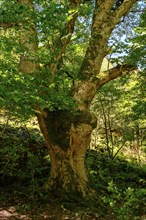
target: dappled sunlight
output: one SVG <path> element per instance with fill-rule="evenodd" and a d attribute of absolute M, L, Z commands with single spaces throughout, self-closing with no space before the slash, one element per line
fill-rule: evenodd
<path fill-rule="evenodd" d="M 28 215 L 21 214 L 17 212 L 15 207 L 13 206 L 9 206 L 11 207 L 3 208 L 5 207 L 1 208 L 0 209 L 0 218 L 1 220 L 16 219 L 30 220 L 33 218 L 28 217 Z"/>

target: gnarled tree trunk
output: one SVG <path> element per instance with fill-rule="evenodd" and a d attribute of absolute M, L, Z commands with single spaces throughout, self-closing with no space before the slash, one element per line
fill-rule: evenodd
<path fill-rule="evenodd" d="M 40 127 L 42 132 L 46 138 L 47 143 L 50 157 L 51 161 L 51 170 L 49 180 L 46 186 L 51 189 L 56 190 L 60 188 L 67 192 L 80 192 L 84 197 L 90 194 L 92 190 L 89 190 L 88 183 L 88 173 L 85 164 L 85 159 L 86 153 L 90 143 L 91 132 L 95 128 L 96 124 L 96 118 L 88 112 L 80 112 L 79 111 L 77 115 L 73 115 L 66 111 L 62 111 L 48 112 L 46 111 L 45 117 L 41 114 L 38 115 L 38 119 Z"/>

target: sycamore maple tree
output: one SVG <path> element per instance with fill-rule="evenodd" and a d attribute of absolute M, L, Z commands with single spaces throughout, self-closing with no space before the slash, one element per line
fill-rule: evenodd
<path fill-rule="evenodd" d="M 96 125 L 96 118 L 90 110 L 90 105 L 97 91 L 104 85 L 123 74 L 133 71 L 137 68 L 129 64 L 117 65 L 100 74 L 100 71 L 103 60 L 110 52 L 110 48 L 108 42 L 112 32 L 122 19 L 130 10 L 137 0 L 98 0 L 92 1 L 70 0 L 51 1 L 41 0 L 14 0 L 10 1 L 1 1 L 0 19 L 1 47 L 2 50 L 0 66 L 2 86 L 1 93 L 1 99 L 2 107 L 9 110 L 12 114 L 21 115 L 28 117 L 33 114 L 37 117 L 40 128 L 46 142 L 51 162 L 51 170 L 47 186 L 47 188 L 55 190 L 60 188 L 66 191 L 80 192 L 85 197 L 94 194 L 88 185 L 89 180 L 88 173 L 85 166 L 85 158 L 88 147 L 90 143 L 91 134 Z"/>

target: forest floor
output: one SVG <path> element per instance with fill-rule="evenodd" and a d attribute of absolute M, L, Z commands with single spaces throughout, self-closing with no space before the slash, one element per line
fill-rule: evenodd
<path fill-rule="evenodd" d="M 32 220 L 41 220 L 45 219 L 56 220 L 79 220 L 83 219 L 90 220 L 103 220 L 105 219 L 110 220 L 115 219 L 108 216 L 104 217 L 106 218 L 100 217 L 100 218 L 94 213 L 85 213 L 81 215 L 83 216 L 78 216 L 77 213 L 70 212 L 70 211 L 59 206 L 55 204 L 49 205 L 51 204 L 46 204 L 45 207 L 42 207 L 38 209 L 38 207 L 34 207 L 31 211 L 27 211 L 23 213 L 22 213 L 18 211 L 17 210 L 15 206 L 11 206 L 0 208 L 0 220 L 6 220 L 11 219 L 11 220 L 15 219 Z"/>
<path fill-rule="evenodd" d="M 45 219 L 54 220 L 112 220 L 116 219 L 112 213 L 107 213 L 101 214 L 101 209 L 99 214 L 96 209 L 96 211 L 91 210 L 86 207 L 82 207 L 74 204 L 72 208 L 70 209 L 65 208 L 63 204 L 62 205 L 58 198 L 54 198 L 54 197 L 48 199 L 48 202 L 45 204 L 40 204 L 40 202 L 34 200 L 34 199 L 26 200 L 23 198 L 17 197 L 4 191 L 2 193 L 2 188 L 1 190 L 1 197 L 4 197 L 3 202 L 0 202 L 0 220 L 21 220 L 19 219 L 26 220 L 41 220 Z"/>

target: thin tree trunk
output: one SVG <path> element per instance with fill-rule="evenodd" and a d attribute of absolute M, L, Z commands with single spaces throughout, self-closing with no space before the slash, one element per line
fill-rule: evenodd
<path fill-rule="evenodd" d="M 140 152 L 141 154 L 140 149 L 140 134 L 139 127 L 138 125 L 135 131 L 135 150 L 137 154 L 138 160 L 139 164 L 140 162 Z"/>
<path fill-rule="evenodd" d="M 108 157 L 111 161 L 112 157 L 110 147 L 109 139 L 108 128 L 108 124 L 106 114 L 102 100 L 100 100 L 101 105 L 102 109 L 103 116 L 104 126 L 105 132 L 106 146 L 108 154 Z"/>

